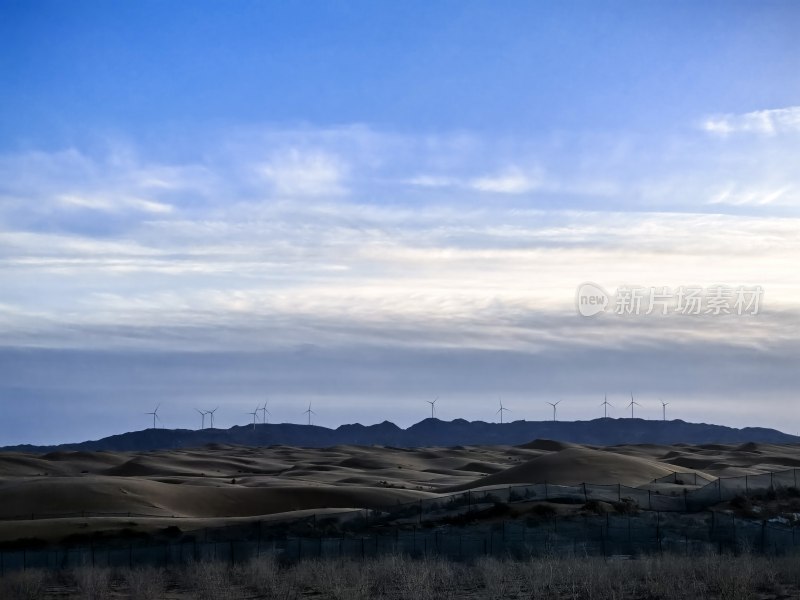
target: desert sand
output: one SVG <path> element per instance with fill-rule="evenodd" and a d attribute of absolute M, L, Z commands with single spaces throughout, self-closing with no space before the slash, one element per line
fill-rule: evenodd
<path fill-rule="evenodd" d="M 33 536 L 54 541 L 74 531 L 113 530 L 135 523 L 139 526 L 157 526 L 179 517 L 182 529 L 213 526 L 248 518 L 275 519 L 349 509 L 382 508 L 463 490 L 498 485 L 533 483 L 571 484 L 589 483 L 646 486 L 658 478 L 677 472 L 695 472 L 706 479 L 767 472 L 800 467 L 800 446 L 796 445 L 642 445 L 591 447 L 538 439 L 522 446 L 503 446 L 403 449 L 399 448 L 342 446 L 325 449 L 308 449 L 292 447 L 238 447 L 218 446 L 170 451 L 131 453 L 93 452 L 59 452 L 41 455 L 14 453 L 0 453 L 0 542 Z"/>

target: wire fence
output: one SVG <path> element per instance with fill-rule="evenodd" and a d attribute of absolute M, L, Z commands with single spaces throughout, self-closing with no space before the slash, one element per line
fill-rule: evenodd
<path fill-rule="evenodd" d="M 459 560 L 471 560 L 484 555 L 520 558 L 535 556 L 581 556 L 632 557 L 649 554 L 668 554 L 695 555 L 751 552 L 772 555 L 786 555 L 800 553 L 800 528 L 738 518 L 730 514 L 710 511 L 692 515 L 654 512 L 635 515 L 615 515 L 553 518 L 534 523 L 523 520 L 511 520 L 458 527 L 451 526 L 396 528 L 361 534 L 268 537 L 252 531 L 249 538 L 222 540 L 219 532 L 185 536 L 176 541 L 95 544 L 79 547 L 0 550 L 0 575 L 16 570 L 35 569 L 61 569 L 86 566 L 115 568 L 148 566 L 169 567 L 200 561 L 222 561 L 240 565 L 268 553 L 286 562 L 312 558 L 370 558 L 388 554 L 401 554 L 417 557 L 435 556 Z"/>
<path fill-rule="evenodd" d="M 172 536 L 172 540 L 138 539 L 131 531 L 112 540 L 95 540 L 86 535 L 77 535 L 53 548 L 30 539 L 0 550 L 0 573 L 10 569 L 57 568 L 80 565 L 121 566 L 178 564 L 199 560 L 245 561 L 269 551 L 287 560 L 318 556 L 371 556 L 391 552 L 419 555 L 436 554 L 462 560 L 485 554 L 522 556 L 549 553 L 571 553 L 608 556 L 663 552 L 739 552 L 745 550 L 775 554 L 796 552 L 800 530 L 800 512 L 774 519 L 742 518 L 710 509 L 721 502 L 763 494 L 782 494 L 793 501 L 798 498 L 798 468 L 784 471 L 711 480 L 694 472 L 674 473 L 643 486 L 581 484 L 576 486 L 543 484 L 513 485 L 466 491 L 387 507 L 314 514 L 300 518 L 252 520 L 217 528 L 185 532 L 175 525 L 163 529 L 161 537 Z M 533 510 L 534 518 L 508 519 L 508 508 L 543 502 L 569 504 L 609 503 L 619 514 L 562 517 Z M 34 515 L 13 518 L 165 517 L 155 514 L 81 512 L 55 515 Z"/>

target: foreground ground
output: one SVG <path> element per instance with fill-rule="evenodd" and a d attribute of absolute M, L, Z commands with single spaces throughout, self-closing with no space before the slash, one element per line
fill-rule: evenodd
<path fill-rule="evenodd" d="M 300 598 L 355 600 L 378 598 L 411 598 L 415 600 L 538 598 L 595 600 L 746 599 L 781 599 L 800 598 L 800 557 L 767 558 L 751 556 L 707 556 L 697 557 L 669 557 L 628 560 L 606 560 L 594 558 L 544 558 L 522 561 L 485 558 L 471 564 L 432 559 L 418 561 L 395 555 L 364 561 L 339 560 L 305 561 L 284 568 L 269 557 L 233 568 L 224 563 L 197 563 L 180 569 L 160 570 L 150 568 L 131 570 L 81 569 L 63 572 L 26 571 L 0 577 L 0 597 L 6 600 L 73 598 L 93 599 L 126 598 L 141 600 L 289 599 Z"/>

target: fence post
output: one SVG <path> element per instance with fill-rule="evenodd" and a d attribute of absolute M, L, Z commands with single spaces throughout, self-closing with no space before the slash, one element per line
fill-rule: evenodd
<path fill-rule="evenodd" d="M 631 537 L 631 516 L 632 515 L 628 514 L 628 541 L 630 545 L 632 540 Z"/>
<path fill-rule="evenodd" d="M 601 543 L 602 553 L 605 560 L 607 554 L 606 553 L 605 532 L 601 524 Z"/>
<path fill-rule="evenodd" d="M 660 532 L 660 512 L 657 512 L 657 518 L 656 535 L 658 544 L 659 552 L 662 553 L 662 546 Z"/>
<path fill-rule="evenodd" d="M 652 510 L 652 494 L 651 490 L 648 489 L 648 510 Z"/>
<path fill-rule="evenodd" d="M 583 485 L 583 489 L 585 502 L 588 502 L 588 498 L 586 486 L 586 484 L 584 481 Z"/>
<path fill-rule="evenodd" d="M 748 476 L 746 473 L 745 477 L 746 491 L 746 495 L 749 495 L 749 483 Z"/>

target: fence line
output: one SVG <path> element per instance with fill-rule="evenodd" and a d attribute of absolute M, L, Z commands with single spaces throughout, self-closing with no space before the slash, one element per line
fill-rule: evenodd
<path fill-rule="evenodd" d="M 730 514 L 709 511 L 698 515 L 654 512 L 635 515 L 614 515 L 555 518 L 533 522 L 517 520 L 460 527 L 413 527 L 371 532 L 367 535 L 334 535 L 266 537 L 252 529 L 249 536 L 226 540 L 190 535 L 176 541 L 91 544 L 76 547 L 0 550 L 0 575 L 10 571 L 30 569 L 59 569 L 84 566 L 101 567 L 172 566 L 201 561 L 223 561 L 238 565 L 269 553 L 284 561 L 331 557 L 369 558 L 386 554 L 401 554 L 419 557 L 434 555 L 459 560 L 469 560 L 485 555 L 523 558 L 540 555 L 603 556 L 629 557 L 648 554 L 756 553 L 771 555 L 795 554 L 800 552 L 800 536 L 796 528 L 738 518 Z"/>

